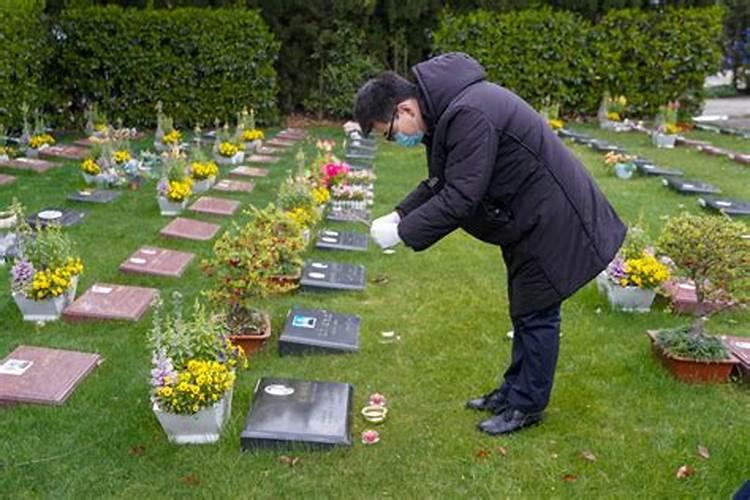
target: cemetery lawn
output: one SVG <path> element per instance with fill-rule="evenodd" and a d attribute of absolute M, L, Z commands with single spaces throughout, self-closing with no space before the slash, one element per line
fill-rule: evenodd
<path fill-rule="evenodd" d="M 218 445 L 171 446 L 151 411 L 148 396 L 150 312 L 139 323 L 51 323 L 41 327 L 23 322 L 8 291 L 8 267 L 0 268 L 0 358 L 21 344 L 97 352 L 107 359 L 61 407 L 21 406 L 1 410 L 0 497 L 109 497 L 154 498 L 185 496 L 220 498 L 435 498 L 730 497 L 749 476 L 750 391 L 735 383 L 722 386 L 689 386 L 676 381 L 653 359 L 645 329 L 681 325 L 689 320 L 666 313 L 660 304 L 651 314 L 612 313 L 592 282 L 564 303 L 561 350 L 554 391 L 544 424 L 509 437 L 493 438 L 479 433 L 474 426 L 485 416 L 462 408 L 465 400 L 491 389 L 509 361 L 511 345 L 504 267 L 498 249 L 481 243 L 458 231 L 422 254 L 400 247 L 394 255 L 384 255 L 372 245 L 367 253 L 309 252 L 317 257 L 367 265 L 368 284 L 365 293 L 296 294 L 266 301 L 273 316 L 274 340 L 239 376 L 231 419 Z M 68 229 L 78 244 L 86 266 L 78 295 L 97 282 L 152 286 L 166 294 L 179 289 L 190 304 L 208 284 L 198 265 L 211 251 L 212 243 L 161 239 L 158 233 L 170 220 L 158 213 L 153 179 L 137 192 L 127 191 L 112 204 L 84 206 L 65 201 L 66 195 L 84 186 L 76 162 L 41 175 L 1 169 L 18 177 L 16 184 L 0 188 L 0 207 L 17 195 L 31 211 L 53 206 L 79 207 L 89 211 L 84 223 Z M 265 375 L 347 382 L 354 384 L 353 448 L 324 452 L 312 451 L 239 453 L 239 436 L 256 380 Z M 292 303 L 362 315 L 361 350 L 356 355 L 280 358 L 274 341 Z M 681 196 L 664 188 L 656 177 L 621 181 L 607 174 L 602 155 L 571 144 L 625 220 L 633 224 L 641 215 L 656 236 L 666 215 L 700 211 L 694 196 Z M 612 141 L 663 166 L 683 169 L 687 176 L 719 185 L 728 196 L 750 199 L 750 168 L 689 149 L 656 150 L 645 135 L 606 133 L 585 125 L 572 128 Z M 388 212 L 425 175 L 424 152 L 381 143 L 378 151 L 375 216 Z M 118 265 L 141 245 L 154 245 L 198 254 L 181 279 L 153 278 L 120 274 Z M 358 441 L 366 426 L 358 413 L 372 391 L 386 394 L 391 409 L 387 421 L 379 427 L 382 442 L 368 448 Z M 263 206 L 274 199 L 277 186 L 294 165 L 294 148 L 250 194 L 208 193 Z M 711 332 L 750 336 L 750 312 L 726 313 L 708 322 Z M 748 152 L 750 141 L 721 135 L 721 145 Z M 343 138 L 338 129 L 312 129 L 312 136 Z M 394 329 L 401 340 L 382 345 L 379 333 Z M 685 464 L 696 470 L 690 478 L 676 479 L 676 471 Z M 224 218 L 189 213 L 185 216 L 228 225 Z M 281 455 L 302 457 L 294 467 L 279 461 Z M 366 230 L 364 225 L 331 223 L 330 227 Z M 699 457 L 698 445 L 709 449 L 709 459 Z M 309 159 L 314 152 L 314 142 L 304 143 Z M 372 282 L 380 274 L 389 277 L 385 285 Z M 593 454 L 594 462 L 582 457 L 584 450 Z"/>

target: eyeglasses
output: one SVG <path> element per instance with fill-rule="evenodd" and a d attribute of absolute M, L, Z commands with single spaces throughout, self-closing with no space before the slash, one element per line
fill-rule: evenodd
<path fill-rule="evenodd" d="M 398 109 L 396 108 L 393 113 L 390 121 L 388 130 L 386 134 L 385 135 L 385 140 L 388 141 L 393 141 L 393 127 L 395 119 L 398 113 Z"/>

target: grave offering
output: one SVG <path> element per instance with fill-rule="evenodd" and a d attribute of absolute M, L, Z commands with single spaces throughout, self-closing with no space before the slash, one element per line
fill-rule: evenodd
<path fill-rule="evenodd" d="M 251 405 L 240 437 L 242 451 L 267 448 L 285 449 L 297 446 L 324 449 L 340 446 L 350 447 L 352 443 L 351 432 L 351 414 L 353 394 L 353 388 L 350 384 L 269 377 L 262 377 L 255 388 Z"/>
<path fill-rule="evenodd" d="M 142 247 L 134 253 L 119 266 L 120 271 L 127 273 L 151 275 L 169 277 L 181 277 L 189 263 L 193 260 L 194 254 L 190 253 L 154 247 Z"/>
<path fill-rule="evenodd" d="M 28 171 L 30 170 L 39 173 L 43 173 L 53 168 L 60 166 L 61 165 L 47 161 L 34 158 L 29 158 L 22 157 L 10 160 L 0 161 L 0 166 L 20 170 Z"/>
<path fill-rule="evenodd" d="M 205 241 L 212 239 L 220 229 L 219 225 L 199 221 L 178 217 L 173 220 L 160 231 L 161 236 L 186 239 L 194 240 Z"/>
<path fill-rule="evenodd" d="M 39 150 L 39 156 L 43 158 L 53 159 L 72 160 L 80 161 L 87 157 L 91 153 L 88 149 L 84 147 L 73 145 L 53 145 Z"/>
<path fill-rule="evenodd" d="M 662 184 L 676 191 L 681 194 L 717 194 L 722 193 L 720 189 L 710 184 L 701 181 L 672 177 L 667 177 L 662 179 Z"/>
<path fill-rule="evenodd" d="M 115 320 L 138 321 L 144 314 L 158 294 L 157 289 L 102 283 L 96 283 L 80 297 L 63 311 L 64 318 L 70 321 L 101 320 Z"/>
<path fill-rule="evenodd" d="M 103 360 L 98 354 L 71 351 L 20 345 L 0 363 L 0 405 L 23 403 L 62 405 L 74 390 Z"/>
<path fill-rule="evenodd" d="M 265 177 L 269 174 L 269 170 L 265 168 L 256 167 L 240 166 L 230 171 L 230 174 L 242 176 L 257 177 Z"/>
<path fill-rule="evenodd" d="M 289 312 L 279 340 L 279 355 L 298 355 L 312 353 L 334 354 L 355 352 L 359 350 L 359 333 L 361 320 L 359 316 L 334 313 L 326 310 L 314 309 L 306 309 L 294 307 Z"/>
<path fill-rule="evenodd" d="M 0 174 L 0 186 L 3 186 L 8 185 L 14 183 L 17 179 L 15 176 Z"/>
<path fill-rule="evenodd" d="M 95 203 L 104 204 L 109 203 L 116 199 L 121 195 L 120 191 L 101 189 L 86 189 L 75 192 L 67 197 L 68 200 L 89 203 Z"/>
<path fill-rule="evenodd" d="M 274 156 L 258 154 L 253 154 L 246 160 L 250 163 L 274 164 L 279 162 L 281 158 Z"/>
<path fill-rule="evenodd" d="M 81 211 L 63 208 L 50 207 L 36 213 L 27 217 L 28 224 L 34 227 L 43 227 L 49 224 L 54 223 L 66 227 L 80 223 L 86 215 L 86 211 Z"/>
<path fill-rule="evenodd" d="M 699 205 L 706 209 L 721 212 L 731 216 L 750 216 L 750 202 L 739 200 L 714 196 L 705 196 L 698 199 Z"/>
<path fill-rule="evenodd" d="M 225 192 L 236 192 L 249 193 L 253 191 L 255 184 L 251 182 L 247 182 L 231 180 L 223 180 L 216 183 L 213 187 L 213 189 L 218 191 Z"/>
<path fill-rule="evenodd" d="M 316 248 L 336 250 L 357 251 L 366 251 L 368 246 L 368 238 L 367 234 L 352 232 L 343 232 L 325 229 L 318 234 L 318 238 L 316 242 Z"/>
<path fill-rule="evenodd" d="M 300 285 L 307 290 L 364 290 L 365 286 L 365 266 L 359 265 L 331 262 L 309 261 L 305 265 L 302 271 L 302 276 L 300 280 Z"/>
<path fill-rule="evenodd" d="M 240 205 L 240 201 L 205 196 L 201 196 L 194 204 L 189 207 L 191 211 L 208 214 L 229 216 L 234 214 L 237 209 Z"/>
<path fill-rule="evenodd" d="M 351 209 L 341 208 L 343 209 L 329 211 L 326 216 L 327 220 L 337 222 L 361 222 L 369 225 L 371 218 L 370 210 L 356 209 Z"/>

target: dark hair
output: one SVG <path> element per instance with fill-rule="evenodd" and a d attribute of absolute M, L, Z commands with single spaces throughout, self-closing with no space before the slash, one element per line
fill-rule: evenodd
<path fill-rule="evenodd" d="M 375 121 L 386 123 L 390 121 L 396 106 L 400 103 L 408 99 L 417 97 L 417 86 L 394 72 L 387 71 L 375 78 L 369 80 L 358 91 L 355 99 L 354 110 L 354 117 L 361 127 L 364 134 L 368 135 Z"/>

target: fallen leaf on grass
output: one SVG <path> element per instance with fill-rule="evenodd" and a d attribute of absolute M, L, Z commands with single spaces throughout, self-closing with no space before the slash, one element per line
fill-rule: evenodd
<path fill-rule="evenodd" d="M 388 276 L 384 274 L 380 274 L 380 275 L 375 276 L 372 281 L 375 284 L 384 285 L 388 283 L 389 282 L 389 278 Z"/>
<path fill-rule="evenodd" d="M 710 454 L 709 450 L 705 446 L 699 445 L 697 451 L 698 451 L 698 455 L 707 460 L 708 459 L 710 458 Z"/>
<path fill-rule="evenodd" d="M 577 481 L 577 476 L 572 474 L 567 474 L 563 477 L 563 481 L 569 483 L 573 483 Z"/>
<path fill-rule="evenodd" d="M 581 453 L 582 458 L 590 462 L 596 462 L 597 459 L 593 452 L 589 450 L 583 450 Z"/>
<path fill-rule="evenodd" d="M 678 479 L 682 479 L 686 478 L 695 474 L 695 470 L 692 466 L 684 465 L 677 469 L 676 476 Z"/>
<path fill-rule="evenodd" d="M 187 475 L 182 478 L 182 480 L 185 484 L 193 486 L 197 486 L 201 484 L 201 480 L 197 477 L 193 475 Z"/>
<path fill-rule="evenodd" d="M 301 457 L 297 456 L 289 457 L 291 456 L 280 456 L 278 459 L 279 462 L 288 466 L 293 467 L 298 464 L 301 460 Z"/>
<path fill-rule="evenodd" d="M 481 460 L 489 458 L 491 454 L 489 450 L 484 449 L 480 449 L 476 454 L 476 459 Z"/>
<path fill-rule="evenodd" d="M 500 446 L 496 448 L 496 450 L 499 454 L 503 456 L 507 456 L 507 450 L 505 447 L 501 446 Z"/>
<path fill-rule="evenodd" d="M 134 446 L 129 450 L 129 455 L 131 456 L 138 457 L 143 456 L 145 453 L 145 446 L 141 444 L 138 444 Z"/>

